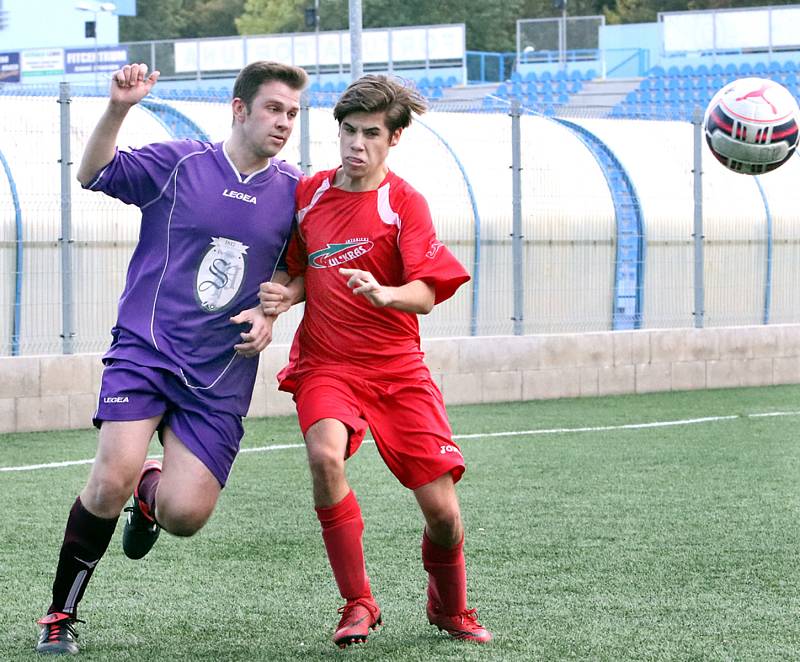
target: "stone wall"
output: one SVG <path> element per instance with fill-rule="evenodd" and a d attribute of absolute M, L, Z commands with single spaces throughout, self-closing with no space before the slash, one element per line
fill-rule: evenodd
<path fill-rule="evenodd" d="M 602 333 L 452 338 L 423 340 L 426 361 L 448 404 L 460 404 L 686 390 L 800 383 L 800 324 L 702 329 L 663 329 Z M 88 428 L 95 409 L 102 368 L 99 354 L 0 358 L 0 433 Z M 290 395 L 276 391 L 274 376 L 287 361 L 289 346 L 276 344 L 264 351 L 249 416 L 287 415 L 295 413 Z"/>

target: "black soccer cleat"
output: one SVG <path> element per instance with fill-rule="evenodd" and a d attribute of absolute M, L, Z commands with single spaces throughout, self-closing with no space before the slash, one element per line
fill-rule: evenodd
<path fill-rule="evenodd" d="M 77 635 L 74 628 L 75 622 L 82 622 L 66 613 L 54 612 L 47 615 L 36 622 L 42 627 L 35 649 L 39 654 L 60 655 L 73 655 L 78 653 Z"/>
<path fill-rule="evenodd" d="M 131 559 L 137 560 L 143 558 L 154 545 L 160 534 L 160 528 L 152 514 L 138 496 L 139 484 L 134 491 L 132 504 L 123 510 L 128 513 L 123 531 L 122 544 L 124 554 Z M 161 471 L 161 463 L 156 460 L 149 460 L 144 463 L 139 481 L 149 471 Z"/>

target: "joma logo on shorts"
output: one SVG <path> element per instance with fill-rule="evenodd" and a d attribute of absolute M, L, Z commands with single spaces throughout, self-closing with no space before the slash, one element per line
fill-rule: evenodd
<path fill-rule="evenodd" d="M 240 200 L 253 204 L 257 204 L 257 200 L 256 196 L 252 196 L 238 191 L 230 190 L 226 188 L 223 193 L 223 196 Z"/>
<path fill-rule="evenodd" d="M 452 445 L 441 445 L 440 448 L 440 454 L 444 454 L 450 452 L 461 454 L 459 450 L 459 449 Z"/>
<path fill-rule="evenodd" d="M 109 397 L 104 397 L 103 402 L 108 404 L 125 403 L 129 403 L 129 398 L 126 396 L 113 396 Z"/>

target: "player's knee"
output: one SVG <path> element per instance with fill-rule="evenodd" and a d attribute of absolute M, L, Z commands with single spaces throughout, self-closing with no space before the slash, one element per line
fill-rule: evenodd
<path fill-rule="evenodd" d="M 329 447 L 322 445 L 308 446 L 308 460 L 311 473 L 314 478 L 325 480 L 344 474 L 344 457 L 337 451 Z"/>
<path fill-rule="evenodd" d="M 92 475 L 81 494 L 82 503 L 89 511 L 103 517 L 112 517 L 120 513 L 133 491 L 135 481 L 126 479 L 118 474 L 110 472 Z"/>
<path fill-rule="evenodd" d="M 195 507 L 189 504 L 175 504 L 167 502 L 156 502 L 156 518 L 160 526 L 171 534 L 181 537 L 189 537 L 196 533 L 204 526 L 211 514 L 207 509 Z"/>

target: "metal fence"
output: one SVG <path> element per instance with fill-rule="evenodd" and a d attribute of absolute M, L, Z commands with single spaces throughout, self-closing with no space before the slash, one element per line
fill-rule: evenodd
<path fill-rule="evenodd" d="M 528 334 L 664 327 L 718 326 L 800 322 L 800 195 L 798 158 L 762 178 L 726 172 L 707 152 L 698 122 L 608 117 L 608 110 L 556 106 L 541 114 L 517 99 L 487 99 L 455 102 L 439 101 L 407 131 L 390 155 L 390 167 L 427 197 L 439 235 L 469 270 L 473 280 L 421 321 L 422 336 Z M 83 191 L 74 179 L 74 167 L 107 100 L 63 84 L 61 91 L 44 89 L 0 95 L 0 166 L 0 355 L 21 355 L 103 351 L 107 347 L 128 260 L 138 236 L 138 210 L 97 193 Z M 216 90 L 202 101 L 202 90 L 188 100 L 151 97 L 129 114 L 118 143 L 133 146 L 192 135 L 217 142 L 230 131 L 230 107 Z M 329 106 L 307 108 L 281 157 L 314 170 L 335 166 L 338 161 L 337 129 Z M 289 342 L 302 312 L 300 307 L 276 324 L 276 342 Z"/>

